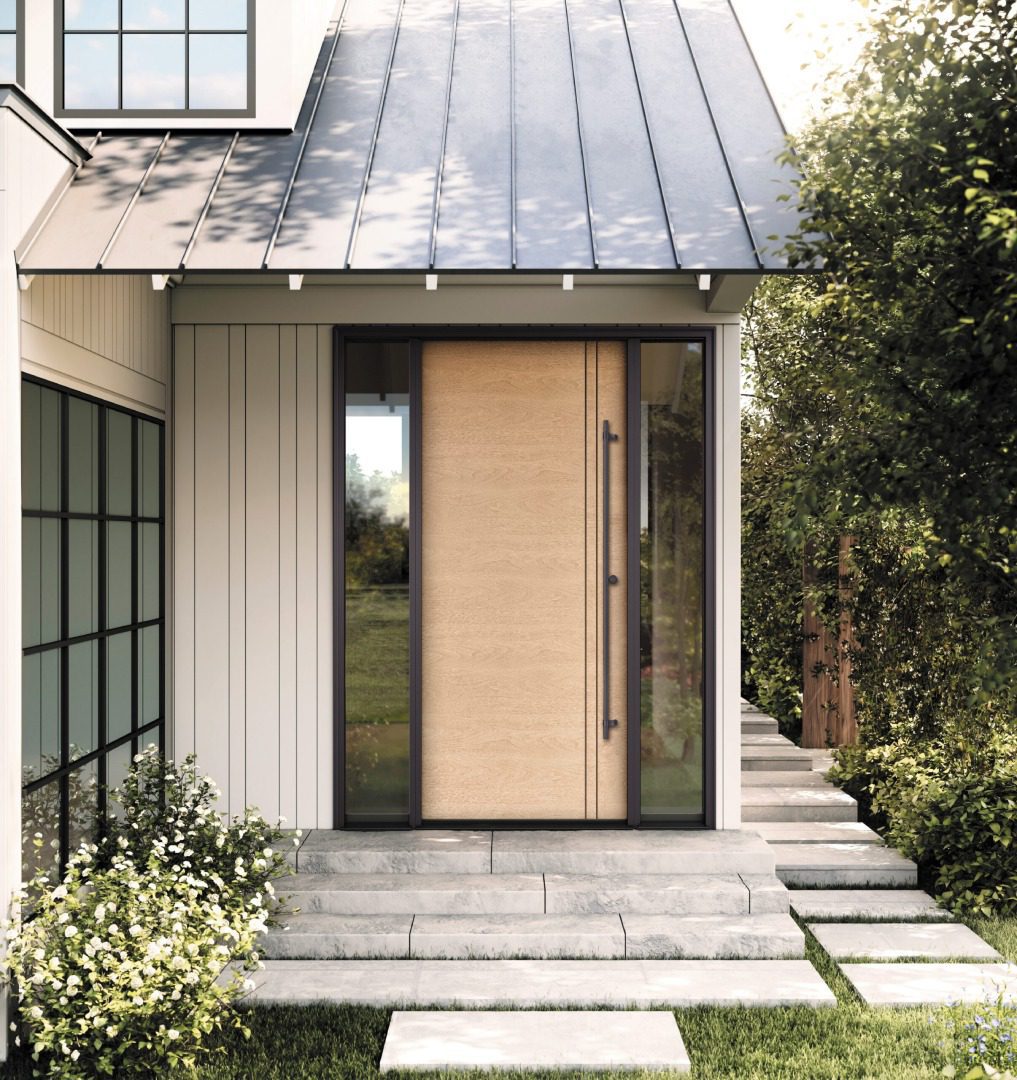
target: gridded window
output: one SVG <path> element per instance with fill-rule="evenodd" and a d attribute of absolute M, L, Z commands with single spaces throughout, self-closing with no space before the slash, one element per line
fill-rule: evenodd
<path fill-rule="evenodd" d="M 63 108 L 70 111 L 151 113 L 197 111 L 225 113 L 246 111 L 249 103 L 248 69 L 251 45 L 250 0 L 63 0 Z"/>
<path fill-rule="evenodd" d="M 22 721 L 23 847 L 26 878 L 40 868 L 58 869 L 78 842 L 93 835 L 106 807 L 106 789 L 121 782 L 133 756 L 142 745 L 164 745 L 164 447 L 161 423 L 25 378 L 22 391 L 23 583 L 23 714 Z"/>
<path fill-rule="evenodd" d="M 19 11 L 23 0 L 0 0 L 0 83 L 20 82 L 19 62 L 19 44 L 18 40 L 19 24 Z"/>

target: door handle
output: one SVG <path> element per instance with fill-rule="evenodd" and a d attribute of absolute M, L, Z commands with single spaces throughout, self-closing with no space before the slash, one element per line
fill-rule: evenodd
<path fill-rule="evenodd" d="M 602 429 L 603 447 L 603 497 L 602 501 L 603 527 L 603 654 L 602 664 L 603 674 L 603 739 L 608 741 L 612 729 L 619 726 L 619 720 L 611 717 L 610 696 L 611 683 L 610 678 L 611 645 L 610 634 L 610 588 L 620 582 L 618 576 L 610 572 L 610 445 L 619 440 L 619 435 L 611 432 L 610 421 L 604 420 Z"/>

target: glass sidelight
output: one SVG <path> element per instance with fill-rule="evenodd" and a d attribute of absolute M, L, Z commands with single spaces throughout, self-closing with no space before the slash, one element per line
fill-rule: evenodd
<path fill-rule="evenodd" d="M 639 627 L 640 801 L 643 822 L 700 822 L 705 820 L 705 737 L 706 665 L 705 653 L 706 549 L 706 365 L 702 342 L 642 343 L 639 356 L 640 487 L 639 528 Z"/>
<path fill-rule="evenodd" d="M 345 404 L 345 513 L 344 574 L 345 596 L 343 696 L 345 716 L 345 817 L 349 823 L 407 823 L 410 809 L 410 360 L 408 343 L 346 343 L 342 357 Z"/>

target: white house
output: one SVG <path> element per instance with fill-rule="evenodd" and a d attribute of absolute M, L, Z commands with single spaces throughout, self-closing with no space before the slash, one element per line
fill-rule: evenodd
<path fill-rule="evenodd" d="M 0 1 L 0 439 L 0 694 L 0 906 L 22 876 L 22 835 L 42 831 L 52 864 L 94 826 L 137 746 L 157 741 L 178 758 L 193 750 L 234 812 L 251 803 L 301 829 L 534 825 L 739 828 L 739 311 L 762 275 L 787 269 L 778 252 L 796 222 L 791 171 L 776 164 L 785 134 L 729 0 L 56 0 L 55 4 Z"/>

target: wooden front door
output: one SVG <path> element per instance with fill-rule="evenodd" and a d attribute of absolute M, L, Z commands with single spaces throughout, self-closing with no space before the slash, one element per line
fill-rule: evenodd
<path fill-rule="evenodd" d="M 625 351 L 622 342 L 456 342 L 424 343 L 422 355 L 421 782 L 423 821 L 545 820 L 549 821 L 622 820 L 626 815 L 626 588 Z M 610 639 L 610 717 L 619 723 L 604 736 L 604 578 L 610 572 L 619 582 L 608 587 Z M 604 446 L 610 453 L 610 567 L 604 568 Z M 619 440 L 605 443 L 604 420 Z"/>

